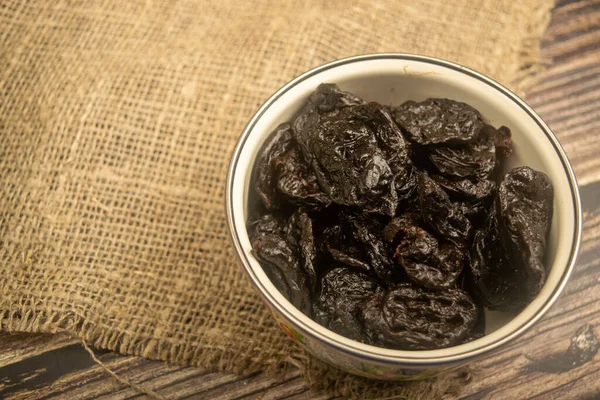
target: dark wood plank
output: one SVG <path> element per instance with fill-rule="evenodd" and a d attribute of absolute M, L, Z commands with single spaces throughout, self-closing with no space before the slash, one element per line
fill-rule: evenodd
<path fill-rule="evenodd" d="M 264 399 L 305 398 L 329 398 L 325 396 L 316 396 L 309 392 L 305 381 L 297 370 L 277 379 L 266 373 L 241 376 L 206 371 L 199 368 L 188 368 L 169 365 L 163 362 L 144 360 L 136 357 L 122 356 L 111 353 L 102 353 L 98 357 L 107 367 L 120 376 L 144 387 L 158 392 L 162 397 L 173 398 L 248 399 L 260 396 Z M 122 385 L 109 377 L 101 367 L 94 362 L 80 345 L 72 345 L 47 352 L 0 369 L 0 376 L 6 376 L 0 380 L 0 398 L 13 399 L 54 399 L 67 398 L 72 399 L 111 398 L 122 399 L 141 396 L 136 390 Z"/>
<path fill-rule="evenodd" d="M 545 317 L 529 332 L 497 353 L 472 365 L 474 378 L 457 397 L 464 399 L 505 399 L 520 398 L 585 399 L 600 398 L 600 355 L 580 366 L 561 373 L 546 373 L 535 370 L 536 361 L 552 355 L 559 355 L 565 351 L 578 328 L 587 324 L 594 326 L 596 336 L 600 336 L 600 249 L 600 157 L 595 156 L 600 146 L 600 135 L 595 134 L 600 127 L 600 0 L 569 0 L 558 2 L 543 44 L 543 55 L 552 61 L 526 99 L 540 114 L 558 136 L 574 166 L 581 188 L 584 212 L 584 235 L 578 264 L 562 296 Z M 121 399 L 142 397 L 137 391 L 121 384 L 107 374 L 72 337 L 61 335 L 18 336 L 2 334 L 0 338 L 0 398 L 58 398 L 81 399 L 100 398 Z M 205 371 L 199 368 L 171 366 L 165 363 L 100 352 L 97 357 L 109 368 L 120 376 L 169 398 L 230 399 L 329 399 L 326 394 L 318 395 L 309 391 L 299 371 L 292 371 L 283 378 L 262 373 L 240 377 L 232 375 Z"/>
<path fill-rule="evenodd" d="M 572 163 L 580 185 L 584 185 L 600 180 L 600 157 L 595 156 L 600 146 L 600 135 L 595 134 L 600 128 L 600 42 L 600 0 L 583 0 L 570 2 L 559 2 L 552 15 L 552 21 L 546 33 L 543 45 L 543 56 L 552 61 L 546 68 L 535 87 L 531 89 L 526 99 L 529 103 L 549 125 L 558 137 Z"/>
<path fill-rule="evenodd" d="M 51 335 L 41 334 L 18 334 L 0 333 L 0 367 L 18 362 L 27 358 L 39 355 L 44 352 L 71 345 L 78 342 L 79 340 L 70 335 L 64 334 Z"/>

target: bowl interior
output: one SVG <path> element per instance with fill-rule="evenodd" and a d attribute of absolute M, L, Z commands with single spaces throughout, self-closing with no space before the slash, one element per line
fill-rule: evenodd
<path fill-rule="evenodd" d="M 568 163 L 556 141 L 545 125 L 532 114 L 530 110 L 499 86 L 475 73 L 457 66 L 431 60 L 378 56 L 335 63 L 312 71 L 289 83 L 268 101 L 249 124 L 238 154 L 231 184 L 232 212 L 236 235 L 251 276 L 268 300 L 303 328 L 340 346 L 346 346 L 375 355 L 417 358 L 443 357 L 486 350 L 491 344 L 499 345 L 533 322 L 557 294 L 565 280 L 577 246 L 578 230 L 578 206 L 576 192 Z M 250 252 L 251 248 L 245 225 L 249 204 L 252 204 L 250 181 L 252 167 L 261 144 L 278 124 L 289 120 L 302 106 L 311 92 L 321 83 L 338 83 L 342 90 L 348 91 L 366 100 L 376 101 L 388 105 L 398 105 L 407 100 L 421 101 L 431 97 L 447 98 L 464 102 L 479 110 L 487 122 L 497 127 L 504 125 L 511 128 L 515 151 L 506 164 L 507 169 L 522 165 L 527 165 L 548 174 L 555 188 L 554 212 L 546 257 L 548 277 L 540 295 L 519 314 L 488 312 L 486 336 L 470 343 L 445 349 L 422 351 L 409 351 L 385 350 L 352 341 L 325 329 L 295 309 L 272 285 Z"/>

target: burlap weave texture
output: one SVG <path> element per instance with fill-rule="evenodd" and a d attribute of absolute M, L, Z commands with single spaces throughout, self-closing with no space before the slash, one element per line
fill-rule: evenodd
<path fill-rule="evenodd" d="M 276 328 L 237 262 L 227 238 L 223 202 L 225 172 L 236 140 L 248 119 L 267 97 L 293 77 L 317 65 L 351 55 L 393 51 L 419 53 L 456 61 L 488 75 L 520 92 L 531 82 L 539 68 L 538 45 L 553 2 L 546 0 L 281 1 L 277 0 L 233 1 L 47 1 L 31 2 L 2 0 L 0 4 L 0 330 L 15 332 L 72 332 L 96 347 L 162 360 L 238 372 L 268 368 L 284 362 L 303 359 L 301 352 Z M 420 390 L 429 395 L 442 393 L 446 387 Z"/>

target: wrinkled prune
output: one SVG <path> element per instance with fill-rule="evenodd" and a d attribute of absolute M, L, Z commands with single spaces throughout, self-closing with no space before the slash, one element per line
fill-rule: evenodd
<path fill-rule="evenodd" d="M 543 173 L 534 170 L 528 167 L 518 167 L 506 173 L 499 187 L 497 196 L 498 206 L 500 237 L 510 263 L 524 273 L 526 286 L 529 300 L 537 295 L 545 282 L 546 272 L 544 265 L 544 255 L 553 212 L 553 188 L 548 177 Z"/>
<path fill-rule="evenodd" d="M 329 227 L 324 230 L 321 243 L 321 247 L 323 252 L 330 255 L 335 261 L 342 265 L 366 271 L 370 271 L 370 264 L 366 261 L 366 257 L 360 249 L 360 243 L 355 240 L 352 232 L 344 226 L 337 224 Z"/>
<path fill-rule="evenodd" d="M 421 217 L 430 228 L 442 238 L 460 244 L 465 244 L 471 232 L 471 224 L 457 205 L 451 202 L 446 192 L 434 181 L 425 173 L 420 173 L 419 177 L 418 198 L 418 202 L 422 213 Z"/>
<path fill-rule="evenodd" d="M 439 172 L 444 175 L 454 179 L 463 179 L 467 178 L 478 179 L 488 179 L 492 174 L 496 163 L 495 150 L 493 143 L 486 141 L 482 141 L 469 146 L 455 147 L 437 147 L 429 149 L 429 158 L 432 163 Z"/>
<path fill-rule="evenodd" d="M 450 289 L 443 291 L 432 291 L 420 288 L 412 284 L 405 283 L 392 286 L 384 293 L 378 296 L 374 296 L 365 302 L 361 311 L 361 315 L 366 333 L 371 342 L 388 348 L 414 350 L 448 347 L 459 343 L 468 336 L 477 321 L 478 309 L 467 293 L 459 289 Z"/>
<path fill-rule="evenodd" d="M 312 286 L 315 287 L 317 282 L 317 271 L 316 267 L 317 255 L 316 246 L 314 239 L 312 221 L 306 213 L 301 213 L 298 218 L 300 230 L 299 246 L 302 257 L 304 269 L 308 275 Z"/>
<path fill-rule="evenodd" d="M 308 277 L 308 285 L 314 289 L 317 283 L 317 253 L 313 230 L 312 221 L 306 212 L 300 208 L 283 223 L 282 228 L 283 236 L 286 241 L 298 254 L 300 265 Z"/>
<path fill-rule="evenodd" d="M 252 243 L 253 253 L 262 263 L 265 268 L 265 271 L 274 284 L 282 293 L 289 300 L 305 314 L 310 315 L 311 309 L 311 305 L 309 289 L 306 275 L 300 266 L 298 258 L 291 246 L 285 241 L 281 235 L 274 233 L 257 237 Z"/>
<path fill-rule="evenodd" d="M 516 266 L 508 261 L 503 250 L 498 229 L 496 213 L 492 212 L 488 217 L 484 225 L 475 233 L 471 251 L 471 260 L 469 268 L 469 286 L 473 294 L 487 307 L 492 310 L 507 311 L 517 310 L 525 306 L 525 297 L 522 285 L 522 276 Z"/>
<path fill-rule="evenodd" d="M 260 151 L 258 159 L 255 166 L 253 179 L 256 190 L 263 203 L 268 210 L 275 210 L 279 208 L 279 201 L 276 189 L 276 178 L 274 168 L 272 164 L 272 160 L 284 154 L 293 147 L 293 139 L 291 125 L 288 123 L 281 123 L 265 142 Z"/>
<path fill-rule="evenodd" d="M 253 240 L 258 237 L 273 233 L 281 233 L 282 231 L 283 224 L 282 220 L 278 218 L 273 214 L 265 214 L 255 221 L 250 225 L 251 229 L 251 239 Z"/>
<path fill-rule="evenodd" d="M 312 209 L 320 209 L 329 205 L 331 201 L 327 195 L 321 191 L 313 171 L 305 164 L 299 151 L 297 148 L 292 148 L 284 154 L 274 158 L 272 162 L 276 172 L 277 179 L 277 183 L 276 187 L 281 195 L 288 203 Z"/>
<path fill-rule="evenodd" d="M 526 167 L 520 167 L 507 172 L 499 187 L 493 209 L 484 226 L 475 234 L 471 255 L 470 277 L 474 292 L 489 309 L 508 311 L 519 310 L 538 294 L 545 280 L 546 275 L 543 260 L 552 214 L 553 189 L 546 175 Z"/>
<path fill-rule="evenodd" d="M 403 199 L 411 195 L 415 185 L 415 180 L 407 149 L 400 131 L 383 108 L 374 103 L 364 105 L 346 106 L 337 112 L 321 115 L 316 111 L 317 107 L 308 107 L 296 119 L 294 126 L 294 134 L 304 156 L 314 171 L 321 188 L 336 204 L 356 207 L 368 212 L 378 213 L 391 216 L 395 214 L 400 195 Z"/>
<path fill-rule="evenodd" d="M 370 112 L 363 115 L 366 120 L 370 120 L 370 124 L 377 140 L 379 146 L 382 150 L 394 176 L 394 185 L 397 192 L 399 200 L 404 200 L 410 198 L 415 190 L 417 185 L 417 174 L 410 159 L 410 150 L 399 129 L 393 121 L 387 110 L 383 108 L 375 103 L 370 103 L 364 107 L 370 111 Z"/>
<path fill-rule="evenodd" d="M 377 277 L 386 282 L 392 280 L 395 268 L 388 252 L 387 247 L 382 239 L 381 234 L 383 227 L 375 220 L 362 215 L 353 214 L 349 214 L 347 218 L 353 226 L 356 239 L 363 244 L 373 272 Z"/>
<path fill-rule="evenodd" d="M 410 140 L 421 145 L 432 145 L 444 143 L 456 144 L 470 142 L 478 136 L 484 125 L 481 116 L 477 110 L 464 103 L 446 99 L 429 99 L 419 103 L 409 101 L 394 109 L 394 120 Z"/>
<path fill-rule="evenodd" d="M 454 180 L 439 176 L 431 176 L 439 186 L 443 188 L 449 196 L 450 200 L 457 205 L 461 212 L 472 221 L 481 219 L 482 215 L 490 206 L 497 187 L 496 183 L 491 180 L 480 180 L 475 183 L 468 179 Z"/>
<path fill-rule="evenodd" d="M 491 180 L 480 180 L 475 183 L 468 179 L 456 180 L 448 179 L 441 176 L 432 176 L 435 182 L 444 189 L 449 196 L 451 200 L 457 200 L 468 201 L 474 203 L 489 200 L 493 197 L 496 189 L 496 183 Z"/>
<path fill-rule="evenodd" d="M 255 163 L 252 180 L 257 195 L 249 199 L 248 230 L 252 251 L 275 286 L 298 309 L 332 331 L 361 342 L 396 349 L 417 350 L 441 348 L 461 344 L 483 337 L 486 329 L 485 309 L 515 312 L 526 306 L 539 292 L 545 280 L 544 253 L 552 216 L 553 191 L 547 176 L 526 167 L 515 168 L 498 181 L 504 159 L 512 154 L 511 130 L 503 126 L 497 129 L 485 123 L 479 112 L 465 103 L 446 99 L 431 99 L 418 103 L 411 101 L 395 107 L 366 102 L 332 84 L 321 84 L 290 123 L 281 124 L 265 142 Z"/>
<path fill-rule="evenodd" d="M 505 157 L 510 155 L 512 151 L 510 136 L 510 131 L 507 127 L 502 127 L 498 130 L 489 125 L 485 125 L 476 139 L 472 143 L 468 143 L 458 146 L 449 146 L 443 147 L 433 146 L 426 149 L 431 163 L 436 168 L 438 172 L 452 179 L 463 179 L 467 178 L 477 180 L 486 180 L 491 177 L 497 164 L 497 151 Z"/>
<path fill-rule="evenodd" d="M 315 319 L 321 324 L 338 333 L 355 340 L 364 340 L 364 331 L 356 316 L 356 312 L 363 302 L 372 296 L 379 288 L 377 283 L 367 274 L 350 270 L 346 268 L 336 268 L 326 272 L 321 281 L 321 288 L 315 301 L 314 312 Z"/>
<path fill-rule="evenodd" d="M 462 271 L 465 260 L 463 249 L 451 244 L 445 244 L 439 245 L 438 240 L 423 229 L 414 224 L 411 219 L 395 218 L 396 222 L 391 223 L 396 231 L 395 240 L 399 239 L 394 256 L 397 261 L 404 269 L 409 278 L 423 287 L 431 289 L 445 289 L 454 287 L 458 278 Z M 388 232 L 391 228 L 385 227 Z"/>
<path fill-rule="evenodd" d="M 343 110 L 335 117 L 321 120 L 317 125 L 310 126 L 310 130 L 298 132 L 296 136 L 305 156 L 310 163 L 324 192 L 337 204 L 361 208 L 365 208 L 369 211 L 390 215 L 394 215 L 398 201 L 397 194 L 393 185 L 393 175 L 373 134 L 363 122 L 352 118 L 352 111 L 343 112 L 349 108 Z"/>
<path fill-rule="evenodd" d="M 320 84 L 317 88 L 310 96 L 308 101 L 308 105 L 314 107 L 320 114 L 335 113 L 342 109 L 342 108 L 364 104 L 364 101 L 351 93 L 340 90 L 336 84 Z"/>

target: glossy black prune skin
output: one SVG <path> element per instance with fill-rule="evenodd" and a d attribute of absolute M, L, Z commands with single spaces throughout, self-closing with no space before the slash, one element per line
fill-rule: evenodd
<path fill-rule="evenodd" d="M 539 293 L 546 279 L 546 272 L 544 264 L 544 257 L 553 211 L 553 188 L 549 179 L 544 173 L 536 171 L 528 167 L 518 167 L 506 173 L 499 187 L 497 196 L 499 225 L 502 243 L 510 262 L 524 272 L 527 291 L 530 299 Z"/>
<path fill-rule="evenodd" d="M 308 276 L 307 284 L 313 291 L 317 284 L 317 252 L 313 229 L 312 221 L 306 212 L 301 209 L 299 209 L 290 216 L 283 226 L 283 233 L 286 240 L 298 253 L 301 267 Z"/>
<path fill-rule="evenodd" d="M 457 144 L 469 142 L 475 139 L 482 129 L 484 124 L 478 111 L 464 103 L 446 99 L 429 99 L 421 102 L 408 101 L 393 110 L 395 121 L 410 140 L 421 145 L 452 144 Z"/>
<path fill-rule="evenodd" d="M 496 164 L 495 147 L 492 142 L 482 141 L 467 146 L 457 147 L 437 147 L 429 149 L 429 158 L 432 163 L 441 174 L 454 179 L 463 179 L 467 178 L 476 179 L 488 179 L 492 174 Z"/>
<path fill-rule="evenodd" d="M 439 237 L 452 242 L 463 245 L 467 242 L 471 232 L 471 224 L 465 216 L 459 206 L 451 202 L 447 193 L 433 180 L 425 173 L 419 173 L 418 202 L 421 213 L 421 217 L 427 226 L 435 232 Z"/>
<path fill-rule="evenodd" d="M 386 226 L 386 232 L 395 231 L 394 238 L 396 245 L 394 257 L 404 270 L 410 279 L 421 286 L 430 289 L 448 289 L 456 286 L 456 282 L 462 271 L 465 261 L 464 250 L 460 247 L 449 243 L 439 244 L 437 239 L 426 231 L 415 224 L 412 218 L 397 217 L 389 223 L 394 227 Z"/>
<path fill-rule="evenodd" d="M 494 203 L 493 211 L 489 216 L 485 224 L 475 235 L 471 252 L 470 278 L 474 292 L 489 309 L 504 311 L 516 311 L 521 309 L 539 293 L 546 277 L 544 258 L 547 237 L 551 222 L 553 207 L 553 190 L 547 176 L 528 167 L 518 167 L 506 173 L 499 187 Z"/>
<path fill-rule="evenodd" d="M 314 173 L 302 159 L 302 156 L 297 148 L 293 147 L 285 153 L 273 159 L 273 166 L 276 172 L 277 182 L 276 187 L 280 195 L 290 204 L 304 207 L 308 209 L 319 209 L 328 206 L 331 202 L 328 196 L 322 192 L 319 186 Z"/>
<path fill-rule="evenodd" d="M 474 182 L 468 179 L 454 180 L 439 176 L 432 176 L 432 179 L 447 192 L 451 200 L 468 201 L 474 203 L 490 200 L 495 193 L 497 185 L 493 180 L 481 180 Z"/>
<path fill-rule="evenodd" d="M 445 190 L 452 202 L 457 205 L 461 212 L 474 224 L 480 225 L 484 217 L 485 211 L 489 209 L 493 199 L 493 197 L 496 192 L 497 186 L 495 182 L 491 180 L 481 180 L 474 182 L 469 179 L 453 180 L 437 175 L 433 175 L 432 178 L 441 188 Z"/>
<path fill-rule="evenodd" d="M 276 189 L 276 177 L 272 162 L 276 158 L 284 154 L 294 146 L 291 125 L 288 123 L 281 123 L 264 143 L 259 153 L 259 157 L 256 162 L 253 173 L 253 180 L 255 189 L 263 203 L 268 210 L 275 210 L 279 208 L 279 201 Z"/>
<path fill-rule="evenodd" d="M 364 251 L 366 255 L 373 274 L 384 282 L 389 282 L 394 280 L 394 274 L 395 266 L 391 258 L 388 248 L 384 242 L 381 234 L 384 228 L 379 222 L 362 214 L 347 214 L 346 217 L 352 227 L 354 234 L 356 240 L 362 243 Z"/>
<path fill-rule="evenodd" d="M 297 232 L 286 232 L 288 221 L 282 221 L 273 215 L 267 214 L 259 219 L 254 225 L 254 230 L 250 237 L 253 253 L 261 263 L 267 274 L 278 290 L 299 309 L 305 314 L 310 315 L 312 306 L 309 288 L 311 283 L 308 273 L 302 268 L 298 245 L 289 238 L 295 235 L 299 236 Z M 306 258 L 304 262 L 306 267 Z"/>
<path fill-rule="evenodd" d="M 502 158 L 509 156 L 512 151 L 510 136 L 510 131 L 507 127 L 502 127 L 498 130 L 489 125 L 484 125 L 477 137 L 471 142 L 456 146 L 429 146 L 425 150 L 431 163 L 439 173 L 451 179 L 458 180 L 462 179 L 481 180 L 486 180 L 490 179 L 498 163 L 498 152 Z"/>
<path fill-rule="evenodd" d="M 321 240 L 321 247 L 335 262 L 352 268 L 369 272 L 383 281 L 395 280 L 393 276 L 396 269 L 391 257 L 393 253 L 388 245 L 384 242 L 382 234 L 384 227 L 379 221 L 366 215 L 346 210 L 338 213 L 335 223 L 326 229 Z"/>
<path fill-rule="evenodd" d="M 279 125 L 263 146 L 253 172 L 253 180 L 255 189 L 266 208 L 273 211 L 281 208 L 283 202 L 311 209 L 317 209 L 328 206 L 331 201 L 321 190 L 318 184 L 314 173 L 302 158 L 292 134 L 291 124 L 287 123 Z"/>
<path fill-rule="evenodd" d="M 364 331 L 362 325 L 357 319 L 357 312 L 362 303 L 374 295 L 376 291 L 380 290 L 379 286 L 375 280 L 365 273 L 353 271 L 347 268 L 334 268 L 323 275 L 321 282 L 321 288 L 316 298 L 313 313 L 315 320 L 324 326 L 340 334 L 352 339 L 360 341 L 364 340 Z"/>
<path fill-rule="evenodd" d="M 370 103 L 365 107 L 370 111 L 363 116 L 368 120 L 377 139 L 378 144 L 385 156 L 386 160 L 390 167 L 394 176 L 394 185 L 400 201 L 410 198 L 416 189 L 418 176 L 411 161 L 409 144 L 404 139 L 401 132 L 386 109 L 375 103 Z"/>
<path fill-rule="evenodd" d="M 390 215 L 395 213 L 398 201 L 393 181 L 392 171 L 378 145 L 374 135 L 362 121 L 353 118 L 352 108 L 350 112 L 343 110 L 333 118 L 324 118 L 309 130 L 300 132 L 296 136 L 305 156 L 310 162 L 322 189 L 337 204 L 365 208 L 370 211 Z"/>
<path fill-rule="evenodd" d="M 257 258 L 262 261 L 268 276 L 279 290 L 297 307 L 303 312 L 310 315 L 310 309 L 311 303 L 307 280 L 304 272 L 300 269 L 299 262 L 293 250 L 285 240 L 280 235 L 274 234 L 270 234 L 255 239 L 252 243 L 254 253 Z"/>
<path fill-rule="evenodd" d="M 322 252 L 329 255 L 336 263 L 359 270 L 370 271 L 371 267 L 366 258 L 366 256 L 363 252 L 359 243 L 354 238 L 353 232 L 349 231 L 343 224 L 339 223 L 334 225 L 330 226 L 325 229 L 321 238 L 321 246 Z"/>
<path fill-rule="evenodd" d="M 467 293 L 459 289 L 450 289 L 442 291 L 432 291 L 418 287 L 410 283 L 403 283 L 391 287 L 385 292 L 366 301 L 361 311 L 361 317 L 364 323 L 366 333 L 371 343 L 388 348 L 408 350 L 417 350 L 448 347 L 459 343 L 469 335 L 478 318 L 478 309 Z"/>
<path fill-rule="evenodd" d="M 407 148 L 400 131 L 384 108 L 375 103 L 348 106 L 345 101 L 340 109 L 330 105 L 322 112 L 319 105 L 313 105 L 310 101 L 293 123 L 294 136 L 299 145 L 304 157 L 311 166 L 322 190 L 337 204 L 359 208 L 368 213 L 377 213 L 391 216 L 395 214 L 399 199 L 406 198 L 412 194 L 416 182 Z"/>
<path fill-rule="evenodd" d="M 469 286 L 474 296 L 486 307 L 492 310 L 505 311 L 517 311 L 523 308 L 526 303 L 526 295 L 521 272 L 506 258 L 500 238 L 496 213 L 492 212 L 482 227 L 475 233 L 471 251 L 471 261 L 469 267 Z"/>

